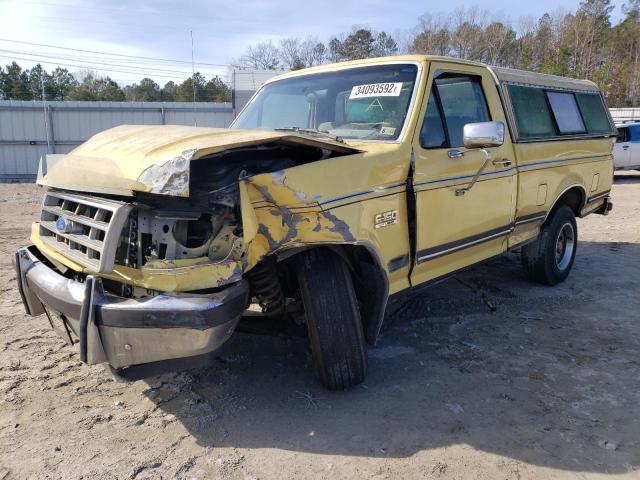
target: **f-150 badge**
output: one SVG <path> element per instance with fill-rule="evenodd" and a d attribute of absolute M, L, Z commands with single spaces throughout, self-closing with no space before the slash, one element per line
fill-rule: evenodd
<path fill-rule="evenodd" d="M 397 210 L 391 210 L 393 211 L 382 212 L 375 215 L 374 221 L 374 225 L 376 229 L 392 225 L 397 223 Z"/>

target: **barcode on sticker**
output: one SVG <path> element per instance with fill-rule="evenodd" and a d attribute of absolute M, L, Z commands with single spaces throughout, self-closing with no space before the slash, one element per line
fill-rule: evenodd
<path fill-rule="evenodd" d="M 399 96 L 402 88 L 402 82 L 395 82 L 391 83 L 382 83 L 362 85 L 357 85 L 352 88 L 349 99 L 366 98 L 370 97 L 389 96 Z"/>

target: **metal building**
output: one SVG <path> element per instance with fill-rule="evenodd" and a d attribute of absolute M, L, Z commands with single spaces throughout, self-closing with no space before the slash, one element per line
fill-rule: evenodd
<path fill-rule="evenodd" d="M 614 122 L 619 123 L 627 121 L 640 121 L 640 108 L 611 108 L 610 112 Z"/>
<path fill-rule="evenodd" d="M 235 113 L 239 113 L 252 96 L 254 92 L 266 82 L 275 76 L 285 72 L 284 71 L 268 70 L 250 70 L 234 69 L 231 74 L 232 88 L 232 102 Z"/>
<path fill-rule="evenodd" d="M 67 153 L 96 133 L 109 128 L 123 124 L 176 124 L 226 128 L 233 119 L 233 107 L 228 103 L 194 103 L 130 102 L 77 102 L 73 101 L 57 102 L 26 101 L 0 101 L 0 181 L 29 181 L 36 178 L 39 159 L 46 153 Z"/>

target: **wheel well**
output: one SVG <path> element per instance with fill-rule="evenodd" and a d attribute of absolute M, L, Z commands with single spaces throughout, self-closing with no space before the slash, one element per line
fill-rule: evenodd
<path fill-rule="evenodd" d="M 377 255 L 364 245 L 331 245 L 320 245 L 311 248 L 318 248 L 327 247 L 343 258 L 349 267 L 361 316 L 362 325 L 366 341 L 371 345 L 375 344 L 385 313 L 388 296 L 388 280 L 386 274 L 379 261 Z M 304 248 L 299 250 L 286 252 L 286 258 L 285 263 L 292 267 L 296 261 L 296 257 L 310 248 Z"/>
<path fill-rule="evenodd" d="M 586 196 L 582 188 L 578 186 L 574 186 L 565 191 L 556 201 L 547 217 L 550 218 L 552 213 L 558 208 L 563 205 L 569 206 L 573 210 L 575 217 L 580 217 L 580 213 L 585 201 Z"/>

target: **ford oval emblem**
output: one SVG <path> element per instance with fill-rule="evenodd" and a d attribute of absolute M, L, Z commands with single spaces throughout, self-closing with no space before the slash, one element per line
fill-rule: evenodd
<path fill-rule="evenodd" d="M 59 217 L 56 222 L 56 229 L 61 233 L 66 233 L 67 229 L 68 229 L 69 223 L 64 217 Z"/>

